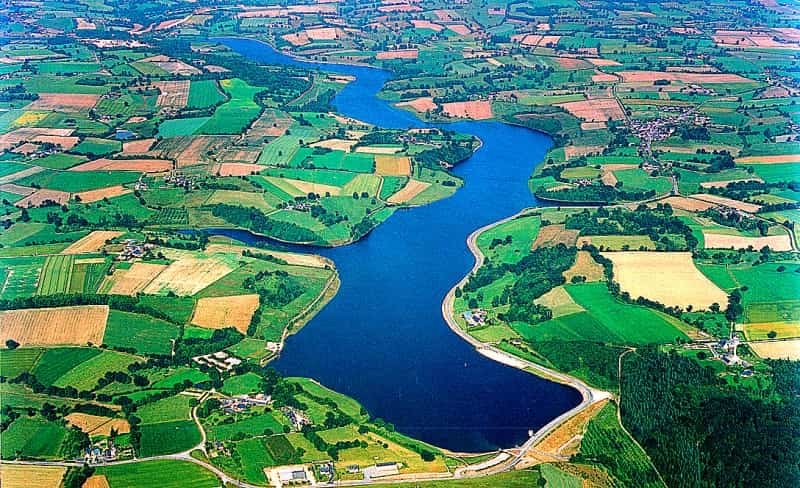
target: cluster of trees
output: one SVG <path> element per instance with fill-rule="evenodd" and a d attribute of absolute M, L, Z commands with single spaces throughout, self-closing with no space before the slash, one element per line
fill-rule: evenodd
<path fill-rule="evenodd" d="M 472 156 L 474 143 L 472 139 L 469 140 L 459 141 L 452 140 L 437 148 L 427 149 L 415 155 L 415 161 L 424 166 L 431 168 L 441 168 L 440 163 L 445 163 L 452 166 Z"/>
<path fill-rule="evenodd" d="M 248 208 L 237 205 L 221 204 L 211 206 L 212 214 L 234 225 L 248 229 L 254 232 L 290 242 L 314 242 L 318 240 L 318 236 L 310 230 L 293 223 L 275 220 L 270 218 L 260 210 L 252 207 Z"/>
<path fill-rule="evenodd" d="M 280 308 L 290 303 L 304 293 L 305 289 L 300 280 L 281 270 L 274 271 L 259 271 L 255 275 L 247 277 L 242 284 L 245 289 L 252 290 L 259 294 L 262 306 L 264 305 L 274 308 Z"/>

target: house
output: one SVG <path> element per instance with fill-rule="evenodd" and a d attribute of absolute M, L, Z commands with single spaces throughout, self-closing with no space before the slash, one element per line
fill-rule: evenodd
<path fill-rule="evenodd" d="M 346 469 L 348 474 L 355 474 L 359 473 L 360 469 L 359 465 L 353 464 L 352 465 L 348 465 Z"/>
<path fill-rule="evenodd" d="M 308 481 L 308 477 L 305 470 L 301 469 L 286 469 L 278 472 L 279 479 L 281 483 L 306 482 Z"/>
<path fill-rule="evenodd" d="M 469 327 L 476 327 L 485 325 L 487 317 L 487 312 L 482 309 L 475 309 L 473 310 L 465 311 L 462 316 Z"/>
<path fill-rule="evenodd" d="M 365 475 L 367 475 L 371 478 L 375 478 L 395 475 L 399 474 L 399 469 L 400 465 L 396 462 L 382 462 L 384 463 L 379 463 L 374 466 L 365 469 Z"/>

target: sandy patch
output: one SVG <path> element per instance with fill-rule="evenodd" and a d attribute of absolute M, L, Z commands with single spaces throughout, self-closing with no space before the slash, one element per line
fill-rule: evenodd
<path fill-rule="evenodd" d="M 237 163 L 221 163 L 223 164 L 216 165 L 213 172 L 221 176 L 244 176 L 261 171 L 266 167 L 257 164 Z"/>
<path fill-rule="evenodd" d="M 534 303 L 546 307 L 552 311 L 552 317 L 556 318 L 584 311 L 585 309 L 575 302 L 563 286 L 557 286 L 540 297 L 534 300 Z"/>
<path fill-rule="evenodd" d="M 95 106 L 101 95 L 93 94 L 77 94 L 55 93 L 39 93 L 39 98 L 26 107 L 27 110 L 46 111 L 62 111 L 66 112 L 83 111 L 87 111 Z"/>
<path fill-rule="evenodd" d="M 185 107 L 187 103 L 190 86 L 190 80 L 181 80 L 177 81 L 160 81 L 152 83 L 159 91 L 159 95 L 157 99 L 157 105 L 160 107 L 175 108 L 179 109 Z"/>
<path fill-rule="evenodd" d="M 411 200 L 430 186 L 430 183 L 420 181 L 412 179 L 410 179 L 403 188 L 388 198 L 386 202 L 393 204 L 401 204 Z"/>
<path fill-rule="evenodd" d="M 140 292 L 167 267 L 166 265 L 141 262 L 134 262 L 130 268 L 126 269 L 116 269 L 111 277 L 107 278 L 112 284 L 108 292 L 109 294 L 118 295 L 134 295 Z"/>
<path fill-rule="evenodd" d="M 604 279 L 604 270 L 603 266 L 596 262 L 588 251 L 578 251 L 576 261 L 572 267 L 563 273 L 564 277 L 569 283 L 574 276 L 583 276 L 586 282 L 600 281 Z"/>
<path fill-rule="evenodd" d="M 411 162 L 409 157 L 405 156 L 381 155 L 375 155 L 375 164 L 376 168 L 375 173 L 380 175 L 397 176 L 409 176 L 411 173 Z"/>
<path fill-rule="evenodd" d="M 16 202 L 15 205 L 20 208 L 24 208 L 37 207 L 42 205 L 55 203 L 61 205 L 68 203 L 70 197 L 70 193 L 54 190 L 41 189 L 36 191 L 32 194 Z"/>
<path fill-rule="evenodd" d="M 213 256 L 208 258 L 199 258 L 189 257 L 181 258 L 172 263 L 145 287 L 144 292 L 150 294 L 165 294 L 171 291 L 180 296 L 194 295 L 214 282 L 231 272 L 233 268 L 221 260 Z"/>
<path fill-rule="evenodd" d="M 354 140 L 342 139 L 335 139 L 327 139 L 316 142 L 310 145 L 313 147 L 321 147 L 333 150 L 337 150 L 341 151 L 350 152 L 352 148 L 358 141 Z"/>
<path fill-rule="evenodd" d="M 133 192 L 133 190 L 126 188 L 120 185 L 109 187 L 77 193 L 74 195 L 80 198 L 82 203 L 90 203 L 99 201 L 105 198 L 111 198 L 127 194 Z"/>
<path fill-rule="evenodd" d="M 541 227 L 537 236 L 531 247 L 532 249 L 536 249 L 540 247 L 553 247 L 561 243 L 562 243 L 568 246 L 574 246 L 577 240 L 579 231 L 577 230 L 567 230 L 563 224 L 555 224 Z"/>
<path fill-rule="evenodd" d="M 489 119 L 493 117 L 491 102 L 487 100 L 479 100 L 481 101 L 449 102 L 442 104 L 442 112 L 450 117 L 463 118 L 467 118 L 475 120 L 480 120 Z"/>
<path fill-rule="evenodd" d="M 252 318 L 259 305 L 259 294 L 250 294 L 248 295 L 206 298 L 199 299 L 195 308 L 191 323 L 204 328 L 217 329 L 232 327 L 245 334 Z"/>
<path fill-rule="evenodd" d="M 397 103 L 396 106 L 401 107 L 410 107 L 416 111 L 422 113 L 435 110 L 437 108 L 437 104 L 434 102 L 432 97 L 421 97 L 416 99 L 408 101 L 402 102 Z"/>
<path fill-rule="evenodd" d="M 161 159 L 121 159 L 117 160 L 105 158 L 95 160 L 84 163 L 69 169 L 69 171 L 94 171 L 98 170 L 113 171 L 132 171 L 153 173 L 169 171 L 173 169 L 173 165 L 172 161 Z"/>
<path fill-rule="evenodd" d="M 90 21 L 86 19 L 81 17 L 75 18 L 76 24 L 76 30 L 95 30 L 97 27 L 96 23 Z"/>
<path fill-rule="evenodd" d="M 404 50 L 385 51 L 376 53 L 376 59 L 380 60 L 403 59 L 417 59 L 419 55 L 418 49 L 402 49 Z"/>
<path fill-rule="evenodd" d="M 95 435 L 110 435 L 112 428 L 120 434 L 130 433 L 130 426 L 127 420 L 102 416 L 92 415 L 84 413 L 73 412 L 65 417 L 70 426 L 73 426 L 88 434 Z"/>
<path fill-rule="evenodd" d="M 67 469 L 66 467 L 56 466 L 44 466 L 22 465 L 9 464 L 0 464 L 0 476 L 3 488 L 59 488 Z"/>
<path fill-rule="evenodd" d="M 792 251 L 790 236 L 788 234 L 771 236 L 751 237 L 719 234 L 703 231 L 705 249 L 715 249 L 713 248 L 726 249 L 730 248 L 739 249 L 745 249 L 751 246 L 757 251 L 766 246 L 775 251 Z"/>
<path fill-rule="evenodd" d="M 695 194 L 690 196 L 695 199 L 700 200 L 741 210 L 750 213 L 756 213 L 762 206 L 754 204 L 740 201 L 715 195 L 705 194 Z"/>
<path fill-rule="evenodd" d="M 624 113 L 617 100 L 612 98 L 599 98 L 587 100 L 570 102 L 556 105 L 561 107 L 574 116 L 589 122 L 605 122 L 609 120 L 620 120 L 624 118 Z"/>
<path fill-rule="evenodd" d="M 754 83 L 754 81 L 736 74 L 720 73 L 692 73 L 670 72 L 646 71 L 620 71 L 618 74 L 622 77 L 624 82 L 633 83 L 651 83 L 657 80 L 666 80 L 678 82 L 698 84 L 714 84 L 737 83 Z"/>
<path fill-rule="evenodd" d="M 101 231 L 97 230 L 90 233 L 72 244 L 62 251 L 61 254 L 74 254 L 93 253 L 100 252 L 106 244 L 106 241 L 122 236 L 123 232 L 117 231 Z"/>
<path fill-rule="evenodd" d="M 800 154 L 784 154 L 786 155 L 758 156 L 740 157 L 735 159 L 735 162 L 739 164 L 776 164 L 800 162 Z"/>
<path fill-rule="evenodd" d="M 28 309 L 0 311 L 0 341 L 4 342 L 9 339 L 13 339 L 22 346 L 43 345 L 72 345 L 101 344 L 105 331 L 109 310 L 108 305 L 85 305 L 69 307 Z"/>
<path fill-rule="evenodd" d="M 790 340 L 786 340 L 770 342 L 749 342 L 748 344 L 755 354 L 763 358 L 782 359 L 800 360 L 800 339 L 794 339 Z"/>
<path fill-rule="evenodd" d="M 690 252 L 652 252 L 627 251 L 623 252 L 609 252 L 601 254 L 612 261 L 615 281 L 619 283 L 621 290 L 629 293 L 633 299 L 642 296 L 669 306 L 677 306 L 685 308 L 691 305 L 695 310 L 708 309 L 714 302 L 724 308 L 727 304 L 727 294 L 701 273 L 695 266 Z"/>

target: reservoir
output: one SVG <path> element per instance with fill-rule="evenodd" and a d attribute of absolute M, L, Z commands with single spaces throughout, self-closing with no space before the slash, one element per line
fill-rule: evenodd
<path fill-rule="evenodd" d="M 394 424 L 400 432 L 457 452 L 475 452 L 517 446 L 528 438 L 528 430 L 535 430 L 581 402 L 576 390 L 497 363 L 481 355 L 449 329 L 440 312 L 445 293 L 471 269 L 474 260 L 464 241 L 473 230 L 537 204 L 527 188 L 528 177 L 552 144 L 548 136 L 534 131 L 494 121 L 466 121 L 447 124 L 428 124 L 376 96 L 391 74 L 371 67 L 306 62 L 289 57 L 256 40 L 226 38 L 216 40 L 248 58 L 267 64 L 300 66 L 355 77 L 333 101 L 338 113 L 386 128 L 439 127 L 478 136 L 484 144 L 472 157 L 453 170 L 466 183 L 454 196 L 426 206 L 398 211 L 365 238 L 353 244 L 336 248 L 300 248 L 304 252 L 316 252 L 333 260 L 340 273 L 341 287 L 336 297 L 298 333 L 288 339 L 279 359 L 271 364 L 284 375 L 310 377 L 361 402 L 373 416 Z M 257 238 L 242 231 L 215 231 L 250 243 Z"/>

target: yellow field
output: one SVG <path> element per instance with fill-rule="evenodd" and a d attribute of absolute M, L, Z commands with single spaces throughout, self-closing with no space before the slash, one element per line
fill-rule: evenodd
<path fill-rule="evenodd" d="M 130 433 L 130 426 L 127 420 L 93 415 L 82 413 L 73 412 L 66 416 L 65 418 L 70 425 L 78 428 L 87 434 L 96 435 L 110 435 L 112 429 L 114 429 L 120 434 Z"/>
<path fill-rule="evenodd" d="M 165 294 L 171 291 L 180 296 L 194 295 L 212 283 L 231 272 L 233 268 L 220 259 L 212 256 L 207 258 L 183 257 L 172 263 L 157 276 L 145 287 L 144 292 L 150 294 Z"/>
<path fill-rule="evenodd" d="M 603 256 L 611 260 L 613 264 L 614 278 L 620 285 L 622 290 L 628 292 L 632 298 L 644 297 L 668 306 L 677 306 L 685 308 L 691 305 L 694 309 L 707 309 L 714 303 L 718 303 L 723 309 L 727 304 L 727 295 L 697 269 L 693 263 L 691 253 L 687 252 L 613 252 L 603 253 Z"/>
<path fill-rule="evenodd" d="M 392 176 L 409 176 L 411 173 L 411 167 L 410 158 L 406 156 L 382 155 L 375 155 L 376 174 Z"/>
<path fill-rule="evenodd" d="M 36 112 L 26 111 L 15 120 L 14 124 L 18 126 L 30 126 L 35 125 L 42 120 L 47 117 L 48 113 L 46 112 Z"/>
<path fill-rule="evenodd" d="M 141 291 L 160 273 L 168 266 L 165 265 L 140 262 L 136 262 L 128 269 L 116 269 L 111 277 L 107 278 L 112 284 L 108 291 L 109 294 L 126 295 L 133 295 Z"/>
<path fill-rule="evenodd" d="M 56 488 L 60 487 L 63 477 L 67 471 L 67 467 L 55 466 L 40 466 L 0 464 L 0 480 L 3 488 Z"/>
<path fill-rule="evenodd" d="M 770 339 L 769 334 L 774 331 L 776 335 L 774 338 L 779 339 L 800 337 L 800 323 L 796 322 L 765 322 L 763 323 L 749 323 L 743 324 L 744 334 L 748 340 L 757 340 Z"/>
<path fill-rule="evenodd" d="M 97 252 L 101 251 L 104 246 L 106 241 L 118 237 L 124 233 L 117 231 L 92 231 L 92 232 L 72 244 L 65 249 L 61 254 L 77 254 Z"/>
<path fill-rule="evenodd" d="M 390 196 L 387 200 L 388 203 L 397 204 L 408 202 L 430 186 L 430 183 L 420 181 L 412 179 L 410 179 L 404 187 L 394 194 Z"/>
<path fill-rule="evenodd" d="M 111 488 L 105 476 L 103 475 L 93 475 L 86 480 L 81 488 Z"/>
<path fill-rule="evenodd" d="M 745 249 L 751 245 L 754 249 L 758 250 L 766 246 L 775 251 L 791 251 L 791 241 L 788 234 L 770 236 L 752 237 L 718 234 L 703 231 L 704 243 L 704 247 L 707 249 L 717 248 L 722 249 L 732 248 L 737 249 Z"/>
<path fill-rule="evenodd" d="M 602 266 L 594 260 L 588 251 L 578 251 L 575 264 L 563 274 L 564 278 L 569 282 L 574 276 L 584 276 L 586 282 L 601 281 L 604 277 L 604 270 Z"/>
<path fill-rule="evenodd" d="M 110 308 L 106 305 L 84 305 L 79 306 L 52 308 L 24 309 L 0 311 L 0 341 L 4 342 L 8 339 L 12 339 L 22 345 L 72 345 L 101 344 L 105 330 Z"/>
<path fill-rule="evenodd" d="M 794 339 L 790 340 L 769 342 L 750 342 L 749 346 L 757 355 L 763 358 L 782 359 L 800 360 L 800 339 Z"/>
<path fill-rule="evenodd" d="M 555 318 L 583 311 L 586 310 L 575 302 L 562 285 L 554 288 L 540 297 L 534 300 L 534 304 L 545 306 L 551 310 L 554 318 Z"/>
<path fill-rule="evenodd" d="M 234 327 L 242 333 L 246 333 L 252 317 L 259 305 L 259 294 L 250 294 L 249 295 L 203 298 L 199 299 L 195 308 L 191 323 L 204 328 L 217 329 L 229 327 Z"/>
<path fill-rule="evenodd" d="M 340 187 L 294 179 L 282 178 L 283 181 L 287 182 L 302 192 L 306 195 L 309 193 L 314 193 L 323 196 L 328 193 L 333 196 L 339 195 L 341 191 Z"/>
<path fill-rule="evenodd" d="M 206 249 L 206 253 L 210 254 L 221 253 L 230 253 L 241 254 L 245 249 L 255 253 L 268 254 L 285 261 L 290 265 L 323 268 L 331 263 L 319 255 L 311 254 L 301 254 L 282 251 L 268 250 L 258 248 L 241 246 L 233 244 L 221 243 L 212 243 Z"/>

